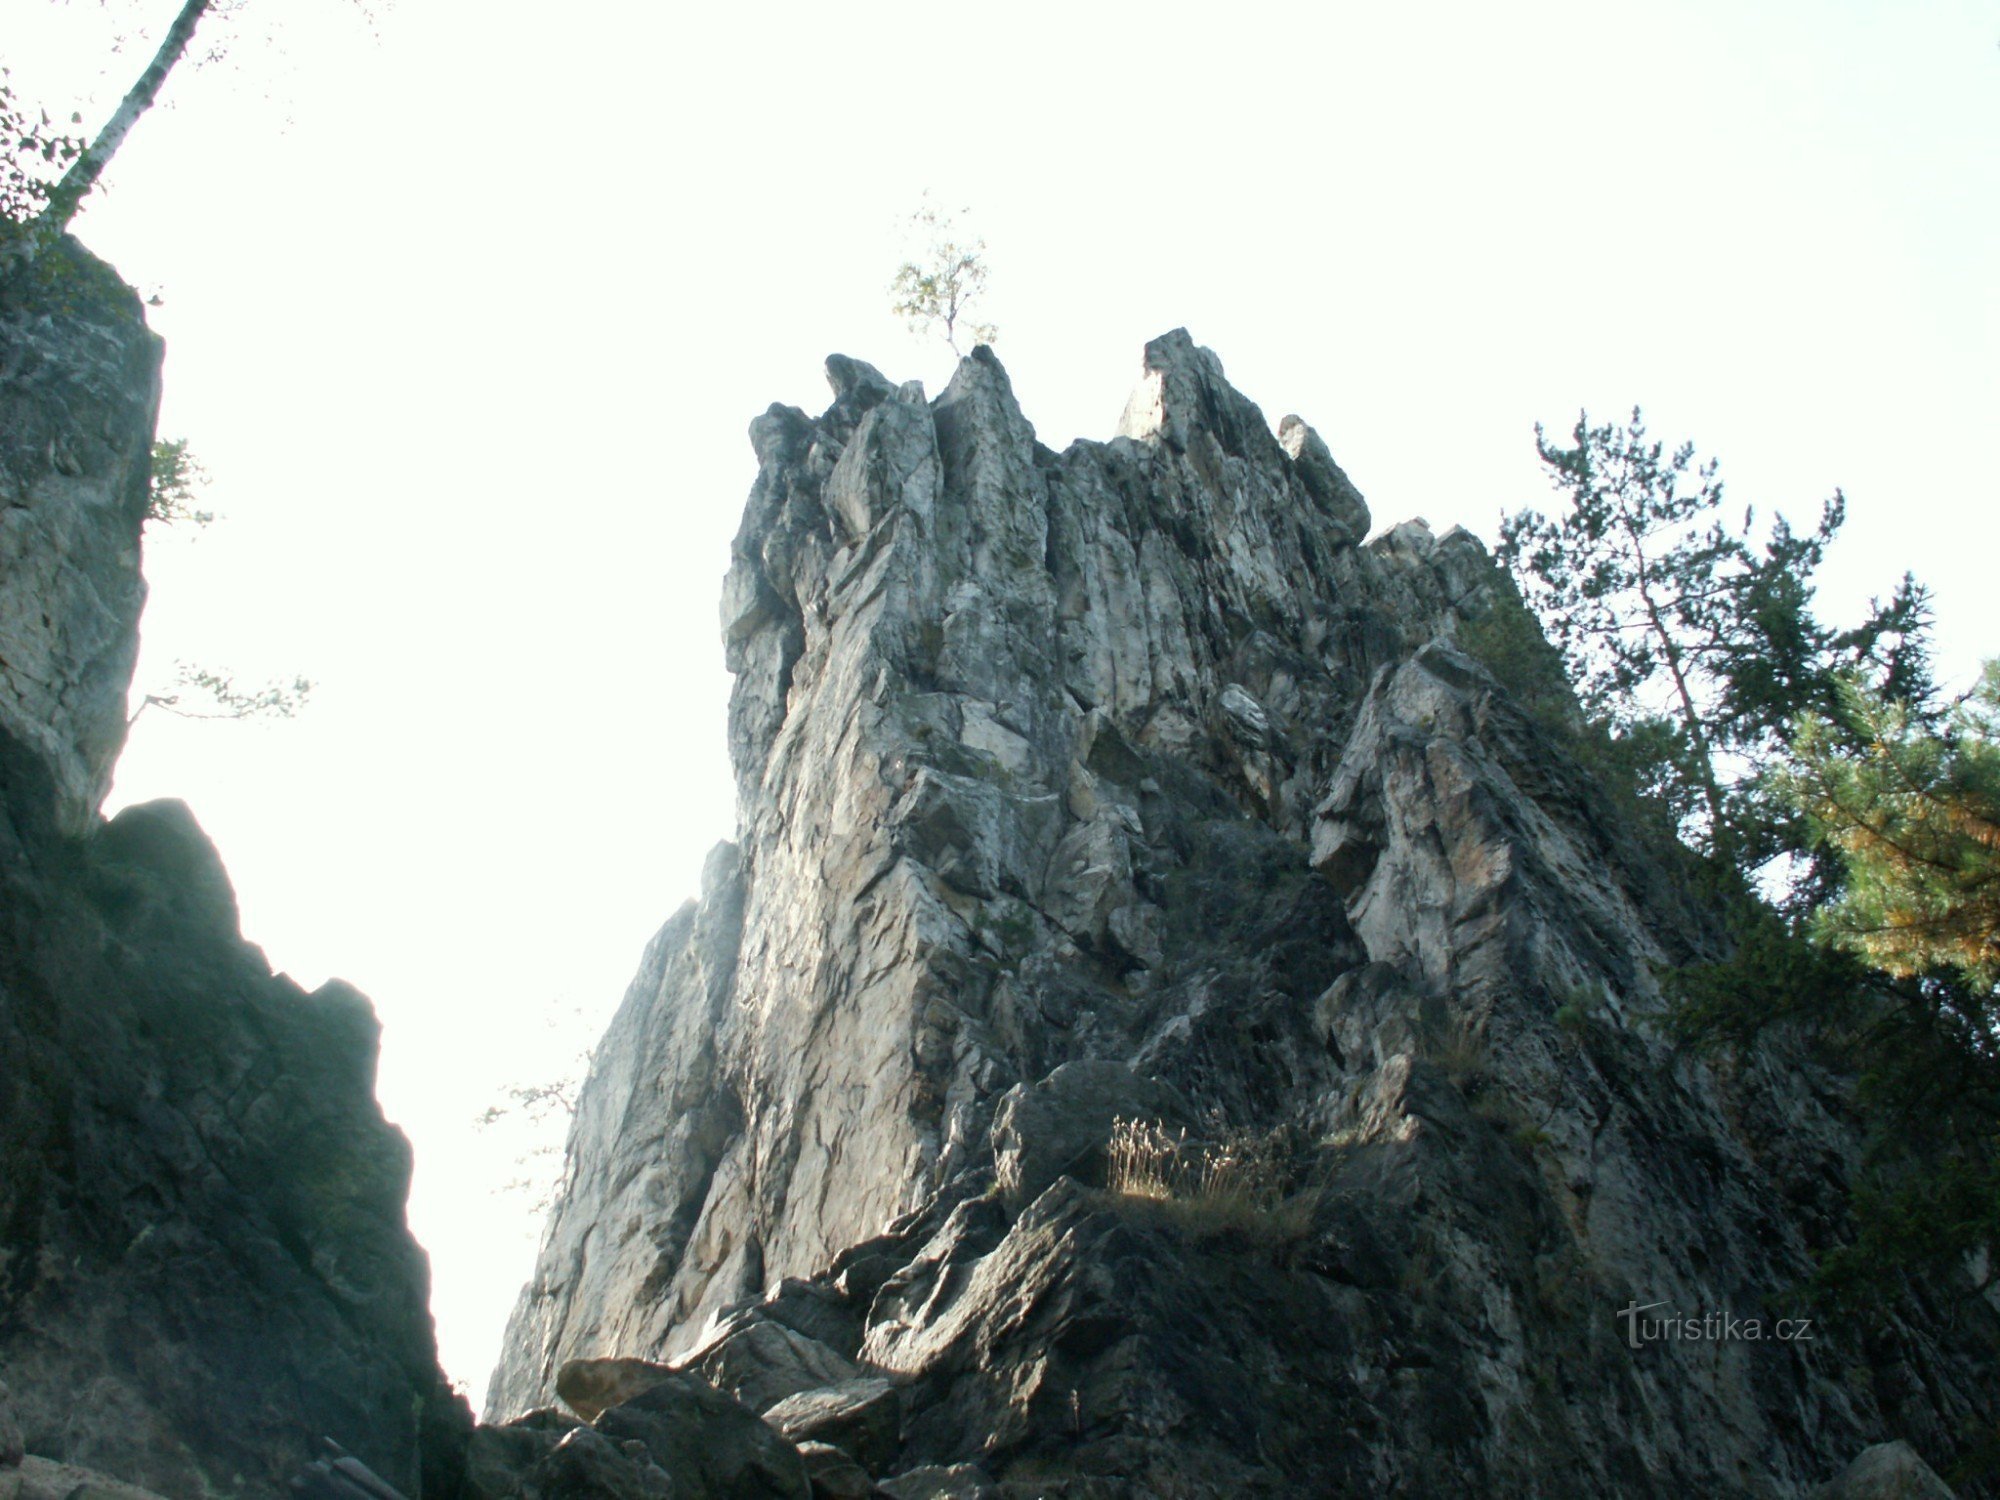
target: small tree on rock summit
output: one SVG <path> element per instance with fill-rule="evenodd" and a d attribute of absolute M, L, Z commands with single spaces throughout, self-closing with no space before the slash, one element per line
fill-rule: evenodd
<path fill-rule="evenodd" d="M 993 324 L 976 321 L 971 314 L 983 296 L 989 272 L 984 260 L 986 245 L 982 238 L 965 236 L 952 213 L 939 209 L 927 199 L 911 217 L 910 226 L 923 246 L 899 267 L 890 285 L 893 312 L 905 320 L 912 333 L 921 337 L 936 332 L 957 356 L 963 354 L 958 341 L 963 335 L 975 346 L 995 342 L 998 330 Z"/>

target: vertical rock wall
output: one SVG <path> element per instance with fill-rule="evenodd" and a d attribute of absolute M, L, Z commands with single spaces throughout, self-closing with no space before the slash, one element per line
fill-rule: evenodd
<path fill-rule="evenodd" d="M 617 1354 L 727 1368 L 753 1337 L 816 1343 L 894 1382 L 897 1418 L 884 1468 L 976 1461 L 1018 1493 L 1544 1493 L 1798 1494 L 1880 1436 L 1906 1437 L 1941 1459 L 1991 1410 L 1992 1309 L 1956 1325 L 1918 1304 L 1813 1343 L 1627 1345 L 1621 1307 L 1765 1312 L 1835 1232 L 1853 1152 L 1840 1081 L 1772 1052 L 1726 1081 L 1656 1040 L 1657 967 L 1722 952 L 1717 924 L 1460 642 L 1466 624 L 1512 604 L 1475 539 L 1409 522 L 1365 543 L 1369 511 L 1316 434 L 1294 417 L 1272 428 L 1180 331 L 1155 341 L 1116 438 L 1055 453 L 1037 444 L 991 351 L 977 350 L 936 400 L 836 356 L 825 414 L 774 406 L 751 426 L 760 466 L 723 594 L 740 838 L 711 858 L 703 893 L 655 938 L 581 1095 L 565 1184 L 489 1398 L 500 1416 L 547 1402 L 566 1360 Z M 1106 1139 L 1117 1117 L 1151 1119 L 1282 1162 L 1287 1196 L 1217 1220 L 1103 1191 Z"/>
<path fill-rule="evenodd" d="M 0 291 L 0 1216 L 0 1368 L 27 1453 L 100 1471 L 173 1497 L 276 1496 L 325 1435 L 343 1442 L 409 1494 L 452 1495 L 467 1414 L 439 1375 L 427 1305 L 428 1269 L 403 1220 L 411 1153 L 373 1099 L 378 1027 L 367 1000 L 338 981 L 307 995 L 241 939 L 232 889 L 213 848 L 178 802 L 129 808 L 107 823 L 96 814 L 122 734 L 142 585 L 138 565 L 160 354 L 134 296 L 102 265 L 66 244 L 33 283 Z"/>
<path fill-rule="evenodd" d="M 150 479 L 150 452 L 159 399 L 162 347 L 108 269 L 65 243 L 45 257 L 33 289 L 0 296 L 0 729 L 40 755 L 53 781 L 63 831 L 80 833 L 95 819 L 125 735 L 126 696 L 137 652 L 137 624 L 146 594 L 137 556 Z"/>

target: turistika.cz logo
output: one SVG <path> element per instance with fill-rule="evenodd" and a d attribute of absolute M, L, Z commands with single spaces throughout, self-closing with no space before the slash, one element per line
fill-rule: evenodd
<path fill-rule="evenodd" d="M 1682 1315 L 1669 1311 L 1647 1316 L 1669 1306 L 1665 1301 L 1648 1304 L 1629 1304 L 1616 1315 L 1624 1321 L 1628 1346 L 1635 1350 L 1648 1343 L 1679 1340 L 1689 1342 L 1779 1341 L 1792 1342 L 1813 1340 L 1813 1319 L 1805 1318 L 1770 1319 L 1713 1311 L 1698 1315 Z"/>

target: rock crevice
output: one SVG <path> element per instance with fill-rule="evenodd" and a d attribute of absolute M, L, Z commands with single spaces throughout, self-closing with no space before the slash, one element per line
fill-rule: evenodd
<path fill-rule="evenodd" d="M 1979 1375 L 1997 1332 L 1898 1310 L 1886 1336 L 1794 1344 L 1628 1347 L 1616 1314 L 1629 1302 L 1744 1313 L 1789 1289 L 1839 1225 L 1799 1204 L 1836 1202 L 1855 1152 L 1837 1080 L 1776 1049 L 1725 1078 L 1657 1040 L 1658 968 L 1723 952 L 1720 926 L 1679 882 L 1677 860 L 1618 825 L 1583 776 L 1466 648 L 1466 624 L 1517 606 L 1475 538 L 1409 521 L 1369 540 L 1369 508 L 1319 436 L 1295 416 L 1272 428 L 1180 330 L 1147 345 L 1142 379 L 1111 442 L 1041 447 L 990 349 L 975 350 L 935 401 L 851 358 L 827 361 L 834 402 L 819 416 L 774 406 L 750 426 L 759 466 L 723 593 L 740 837 L 713 856 L 702 895 L 655 939 L 582 1091 L 562 1195 L 489 1395 L 495 1417 L 547 1404 L 571 1361 L 619 1359 L 703 1369 L 756 1336 L 832 1376 L 752 1404 L 884 1476 L 919 1472 L 1023 1494 L 1800 1493 L 1889 1436 L 1942 1460 L 1992 1402 Z M 1121 1118 L 1167 1127 L 1234 1191 L 1141 1197 L 1107 1183 L 1107 1142 Z"/>

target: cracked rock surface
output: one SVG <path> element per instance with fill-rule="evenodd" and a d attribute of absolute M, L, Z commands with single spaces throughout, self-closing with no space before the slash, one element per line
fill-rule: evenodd
<path fill-rule="evenodd" d="M 404 1223 L 411 1153 L 373 1098 L 379 1027 L 367 999 L 337 980 L 308 995 L 241 939 L 233 890 L 215 851 L 182 803 L 157 802 L 98 817 L 123 719 L 140 600 L 139 548 L 160 354 L 134 295 L 82 250 L 52 250 L 70 268 L 48 291 L 0 295 L 0 1373 L 0 1496 L 138 1495 L 104 1476 L 173 1498 L 278 1494 L 324 1435 L 340 1440 L 408 1494 L 451 1495 L 468 1415 L 438 1373 L 428 1308 L 429 1268 Z"/>
<path fill-rule="evenodd" d="M 50 250 L 42 276 L 53 285 L 32 292 L 0 293 L 0 729 L 32 748 L 49 768 L 60 826 L 73 834 L 89 827 L 109 787 L 112 767 L 126 733 L 126 695 L 137 653 L 137 624 L 146 594 L 139 567 L 139 540 L 149 489 L 151 444 L 159 402 L 162 345 L 109 269 L 68 240 Z"/>
<path fill-rule="evenodd" d="M 1892 1436 L 1940 1465 L 1993 1406 L 1994 1317 L 1977 1299 L 1910 1300 L 1870 1330 L 1826 1328 L 1810 1342 L 1629 1342 L 1621 1307 L 1764 1314 L 1836 1233 L 1856 1150 L 1842 1081 L 1775 1047 L 1720 1073 L 1657 1040 L 1658 968 L 1722 953 L 1720 924 L 1685 889 L 1673 851 L 1650 849 L 1465 647 L 1466 626 L 1513 602 L 1475 538 L 1409 521 L 1368 540 L 1369 510 L 1320 437 L 1295 416 L 1273 428 L 1182 330 L 1153 341 L 1116 438 L 1041 447 L 990 349 L 976 350 L 937 399 L 836 356 L 825 413 L 773 406 L 750 427 L 760 465 L 723 593 L 740 838 L 711 856 L 701 892 L 654 939 L 581 1092 L 565 1182 L 489 1396 L 495 1419 L 547 1405 L 571 1360 L 628 1359 L 720 1371 L 751 1406 L 867 1465 L 888 1493 L 1801 1495 Z M 1255 1160 L 1255 1189 L 1232 1199 L 1109 1191 L 1111 1133 L 1120 1119 L 1162 1127 L 1205 1162 Z"/>

